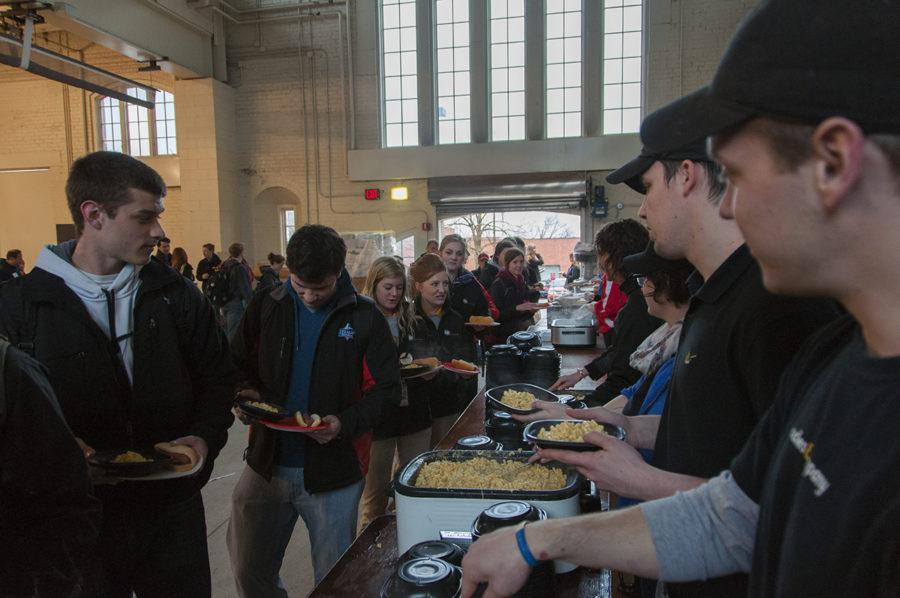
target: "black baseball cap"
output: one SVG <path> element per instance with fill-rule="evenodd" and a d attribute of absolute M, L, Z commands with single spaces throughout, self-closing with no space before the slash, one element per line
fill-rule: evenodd
<path fill-rule="evenodd" d="M 677 144 L 670 143 L 664 131 L 669 124 L 652 119 L 650 114 L 641 124 L 640 133 L 643 146 L 639 155 L 607 176 L 606 181 L 612 184 L 624 183 L 639 193 L 644 194 L 645 190 L 641 180 L 642 175 L 658 160 L 680 160 L 709 161 L 705 145 L 705 138 L 700 138 L 691 143 Z"/>
<path fill-rule="evenodd" d="M 655 251 L 654 242 L 650 241 L 643 252 L 627 256 L 623 260 L 623 267 L 626 272 L 635 276 L 641 276 L 664 271 L 682 271 L 694 269 L 688 260 L 682 259 L 673 260 L 661 257 Z"/>
<path fill-rule="evenodd" d="M 730 43 L 710 84 L 660 109 L 646 118 L 666 121 L 670 145 L 686 144 L 729 129 L 757 116 L 770 116 L 814 124 L 832 116 L 842 116 L 854 120 L 866 133 L 900 133 L 900 111 L 896 108 L 900 95 L 900 0 L 767 0 L 754 9 L 741 24 Z"/>

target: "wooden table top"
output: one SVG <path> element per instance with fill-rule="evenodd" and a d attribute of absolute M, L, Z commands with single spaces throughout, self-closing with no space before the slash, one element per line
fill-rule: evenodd
<path fill-rule="evenodd" d="M 378 596 L 384 583 L 394 572 L 398 564 L 396 516 L 391 514 L 379 517 L 367 526 L 309 596 L 317 598 L 344 598 L 348 596 L 368 597 Z M 460 437 L 484 433 L 485 409 L 483 388 L 465 410 L 445 437 L 434 447 L 439 450 L 451 449 Z M 583 366 L 597 356 L 597 349 L 571 349 L 565 348 L 561 350 L 563 372 Z M 570 573 L 557 576 L 557 598 L 563 598 L 577 596 L 582 570 L 578 569 Z M 585 379 L 574 388 L 587 390 L 595 386 L 596 382 Z"/>

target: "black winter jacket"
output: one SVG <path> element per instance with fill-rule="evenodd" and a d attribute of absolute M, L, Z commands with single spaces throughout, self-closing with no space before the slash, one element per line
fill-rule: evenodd
<path fill-rule="evenodd" d="M 537 300 L 539 293 L 528 289 L 524 284 L 521 288 L 516 286 L 508 274 L 500 273 L 494 281 L 490 289 L 490 294 L 500 314 L 499 320 L 501 325 L 492 331 L 493 335 L 505 339 L 515 332 L 527 329 L 532 322 L 533 312 L 529 311 L 521 312 L 516 310 L 516 306 L 524 302 Z"/>
<path fill-rule="evenodd" d="M 426 388 L 429 382 L 420 378 L 401 381 L 401 404 L 386 410 L 384 415 L 373 431 L 373 439 L 377 441 L 405 436 L 421 431 L 431 426 L 432 417 Z M 398 354 L 402 355 L 408 352 L 410 339 L 414 339 L 414 335 L 405 335 L 401 333 L 398 343 Z M 404 405 L 402 400 L 404 392 L 407 397 Z"/>
<path fill-rule="evenodd" d="M 630 366 L 630 356 L 646 338 L 662 325 L 663 321 L 650 315 L 647 310 L 647 305 L 640 288 L 633 279 L 629 278 L 619 286 L 627 296 L 627 301 L 617 315 L 615 321 L 613 342 L 605 353 L 588 364 L 585 368 L 594 380 L 606 375 L 606 380 L 596 388 L 588 398 L 590 405 L 603 405 L 621 394 L 621 390 L 634 384 L 640 376 L 640 372 Z"/>
<path fill-rule="evenodd" d="M 499 319 L 499 311 L 493 303 L 488 292 L 473 273 L 460 269 L 459 273 L 450 285 L 450 305 L 462 318 L 465 323 L 472 316 L 489 316 L 495 319 Z"/>
<path fill-rule="evenodd" d="M 271 266 L 261 266 L 260 268 L 261 274 L 258 280 L 256 288 L 254 290 L 255 293 L 268 293 L 275 289 L 278 285 L 282 283 L 278 274 L 273 270 Z"/>
<path fill-rule="evenodd" d="M 414 324 L 414 336 L 409 341 L 408 350 L 414 358 L 436 357 L 442 362 L 459 359 L 474 361 L 474 346 L 468 333 L 465 329 L 463 317 L 451 308 L 445 310 L 437 327 L 423 311 L 417 300 L 416 305 L 416 320 Z M 423 381 L 417 389 L 410 388 L 409 393 L 420 392 L 427 394 L 433 419 L 461 412 L 476 394 L 471 391 L 471 381 L 451 372 L 442 369 L 436 377 L 429 381 Z"/>
<path fill-rule="evenodd" d="M 130 386 L 124 366 L 108 337 L 93 320 L 80 300 L 61 278 L 36 267 L 25 277 L 0 287 L 0 332 L 21 348 L 27 348 L 48 369 L 49 378 L 72 433 L 97 450 L 140 448 L 187 435 L 203 437 L 210 451 L 204 468 L 195 476 L 159 482 L 124 482 L 97 492 L 105 499 L 119 498 L 143 504 L 180 502 L 195 495 L 208 480 L 216 456 L 225 444 L 232 420 L 231 405 L 237 373 L 229 356 L 227 342 L 210 303 L 195 286 L 171 268 L 153 259 L 140 269 L 141 284 L 134 304 L 133 382 Z"/>
<path fill-rule="evenodd" d="M 100 504 L 92 495 L 92 486 L 84 456 L 64 421 L 44 368 L 33 359 L 11 346 L 6 354 L 5 367 L 0 370 L 0 511 L 0 595 L 31 596 L 67 596 L 82 584 L 84 572 L 97 553 L 94 543 L 99 528 Z"/>
<path fill-rule="evenodd" d="M 210 259 L 204 258 L 199 261 L 197 265 L 196 274 L 197 280 L 201 281 L 202 289 L 205 292 L 208 285 L 208 277 L 216 267 L 222 263 L 220 258 L 214 254 Z"/>
<path fill-rule="evenodd" d="M 310 384 L 309 411 L 321 416 L 336 415 L 341 422 L 341 434 L 324 446 L 308 438 L 305 447 L 304 483 L 311 494 L 342 488 L 361 479 L 367 469 L 371 431 L 383 415 L 400 401 L 399 364 L 398 354 L 385 318 L 371 300 L 356 293 L 345 270 L 339 278 L 335 305 L 320 329 Z M 284 404 L 289 390 L 295 327 L 295 308 L 285 286 L 280 285 L 270 293 L 255 296 L 246 310 L 233 346 L 234 358 L 246 377 L 245 385 L 259 391 L 264 400 L 276 404 Z M 280 433 L 256 424 L 252 426 L 246 460 L 252 469 L 267 479 L 271 478 Z"/>

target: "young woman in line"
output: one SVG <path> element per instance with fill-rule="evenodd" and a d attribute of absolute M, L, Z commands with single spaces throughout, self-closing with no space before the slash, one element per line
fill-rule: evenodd
<path fill-rule="evenodd" d="M 464 325 L 465 321 L 462 316 L 450 306 L 450 276 L 441 258 L 433 254 L 425 254 L 410 266 L 416 318 L 413 327 L 414 334 L 409 343 L 409 351 L 415 358 L 436 357 L 442 362 L 458 359 L 474 362 L 474 346 Z M 433 380 L 427 382 L 426 391 L 431 409 L 432 423 L 431 446 L 442 439 L 472 398 L 470 379 L 442 369 Z M 410 386 L 409 391 L 411 395 L 417 390 Z"/>
<path fill-rule="evenodd" d="M 505 249 L 499 257 L 501 269 L 490 289 L 490 294 L 500 313 L 500 327 L 496 329 L 496 335 L 504 339 L 513 333 L 527 329 L 532 322 L 535 311 L 539 308 L 535 302 L 539 295 L 538 291 L 528 289 L 523 274 L 525 263 L 524 252 L 517 247 L 510 247 Z"/>
<path fill-rule="evenodd" d="M 370 451 L 369 467 L 359 509 L 358 532 L 375 518 L 385 513 L 388 505 L 389 487 L 396 466 L 401 467 L 420 454 L 429 450 L 431 446 L 431 414 L 427 395 L 424 391 L 428 381 L 413 379 L 407 383 L 401 380 L 402 397 L 400 405 L 385 413 L 380 424 L 373 431 L 373 441 Z M 407 294 L 406 283 L 407 279 L 404 264 L 395 257 L 381 257 L 372 262 L 362 294 L 373 299 L 386 319 L 398 349 L 398 355 L 407 352 L 410 338 L 414 336 L 413 327 L 414 315 Z"/>
<path fill-rule="evenodd" d="M 176 247 L 173 251 L 171 265 L 179 274 L 191 281 L 195 280 L 193 272 L 193 268 L 188 262 L 188 257 L 183 247 Z"/>
<path fill-rule="evenodd" d="M 285 257 L 271 252 L 267 257 L 269 265 L 264 265 L 260 267 L 261 274 L 258 280 L 255 292 L 257 293 L 270 292 L 283 282 L 279 276 L 285 264 Z"/>
<path fill-rule="evenodd" d="M 460 235 L 451 234 L 444 237 L 440 243 L 439 254 L 450 277 L 450 306 L 456 311 L 467 321 L 472 316 L 490 316 L 496 320 L 499 316 L 499 312 L 494 304 L 487 290 L 483 287 L 474 274 L 465 269 L 465 265 L 469 254 L 464 240 Z"/>

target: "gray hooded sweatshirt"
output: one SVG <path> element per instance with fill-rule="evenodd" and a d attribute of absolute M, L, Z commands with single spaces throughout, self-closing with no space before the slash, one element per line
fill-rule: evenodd
<path fill-rule="evenodd" d="M 37 259 L 35 266 L 63 279 L 65 283 L 81 300 L 93 320 L 107 336 L 111 338 L 110 313 L 115 313 L 114 329 L 123 361 L 129 380 L 133 382 L 133 334 L 134 320 L 133 316 L 135 301 L 141 281 L 139 277 L 140 267 L 127 263 L 116 275 L 97 275 L 88 273 L 75 267 L 71 262 L 76 243 L 75 239 L 55 246 L 51 245 L 44 246 Z"/>

